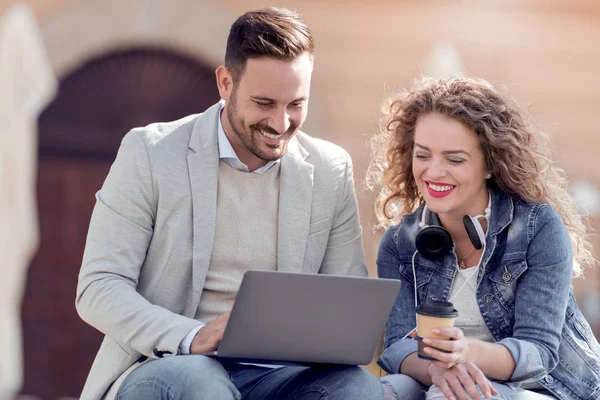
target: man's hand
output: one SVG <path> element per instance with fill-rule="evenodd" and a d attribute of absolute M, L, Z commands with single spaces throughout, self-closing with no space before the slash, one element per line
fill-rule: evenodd
<path fill-rule="evenodd" d="M 190 348 L 190 354 L 198 354 L 216 350 L 221 340 L 230 315 L 230 311 L 221 315 L 216 319 L 200 329 L 192 341 Z"/>

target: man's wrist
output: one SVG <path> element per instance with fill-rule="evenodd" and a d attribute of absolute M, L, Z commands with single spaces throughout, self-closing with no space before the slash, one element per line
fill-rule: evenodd
<path fill-rule="evenodd" d="M 180 344 L 179 349 L 179 354 L 186 355 L 192 354 L 191 347 L 193 340 L 199 331 L 205 325 L 201 323 L 200 324 L 191 330 L 182 341 Z"/>

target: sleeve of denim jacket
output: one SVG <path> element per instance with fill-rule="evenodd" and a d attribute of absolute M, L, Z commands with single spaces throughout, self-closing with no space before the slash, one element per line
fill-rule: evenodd
<path fill-rule="evenodd" d="M 515 384 L 536 381 L 554 369 L 558 362 L 558 352 L 572 278 L 573 266 L 573 253 L 570 238 L 561 217 L 550 206 L 544 205 L 533 209 L 527 225 L 522 227 L 527 235 L 529 244 L 526 256 L 527 268 L 518 281 L 515 294 L 515 319 L 512 337 L 503 339 L 498 342 L 509 350 L 515 362 L 515 369 L 509 381 Z"/>
<path fill-rule="evenodd" d="M 378 274 L 379 278 L 396 279 L 402 282 L 401 287 L 387 323 L 384 339 L 384 348 L 378 364 L 389 373 L 398 373 L 402 363 L 408 355 L 417 351 L 417 341 L 410 338 L 401 339 L 416 327 L 416 321 L 414 301 L 414 287 L 412 279 L 408 280 L 400 271 L 401 263 L 397 248 L 397 238 L 399 226 L 392 228 L 388 229 L 381 240 L 377 260 Z"/>

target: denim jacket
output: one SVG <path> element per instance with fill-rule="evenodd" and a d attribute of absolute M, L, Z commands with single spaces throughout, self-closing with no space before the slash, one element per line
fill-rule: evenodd
<path fill-rule="evenodd" d="M 571 242 L 561 217 L 547 204 L 529 204 L 513 199 L 497 188 L 490 188 L 492 199 L 492 211 L 485 248 L 477 280 L 477 302 L 484 320 L 496 342 L 509 350 L 515 360 L 515 370 L 507 383 L 515 388 L 524 383 L 537 381 L 560 399 L 600 400 L 600 347 L 576 303 L 571 285 L 573 257 Z M 417 341 L 404 336 L 416 326 L 412 261 L 416 248 L 414 243 L 423 210 L 423 205 L 413 213 L 405 215 L 400 224 L 389 228 L 382 238 L 377 259 L 379 277 L 404 281 L 386 326 L 384 350 L 377 364 L 390 373 L 398 373 L 404 358 L 417 350 Z M 453 250 L 439 260 L 429 260 L 417 253 L 414 260 L 418 301 L 448 299 L 456 273 L 456 254 Z M 434 222 L 440 224 L 437 215 L 433 214 Z"/>

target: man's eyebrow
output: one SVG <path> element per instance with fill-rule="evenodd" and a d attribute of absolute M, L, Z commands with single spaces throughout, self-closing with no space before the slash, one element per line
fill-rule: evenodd
<path fill-rule="evenodd" d="M 262 96 L 252 96 L 250 97 L 254 100 L 263 101 L 275 102 L 275 100 L 274 99 Z"/>
<path fill-rule="evenodd" d="M 262 96 L 251 96 L 251 99 L 258 101 L 271 102 L 275 103 L 278 102 L 274 99 L 268 97 Z M 295 99 L 290 103 L 292 103 L 306 101 L 307 99 L 307 97 L 306 96 L 302 96 L 302 97 Z"/>

